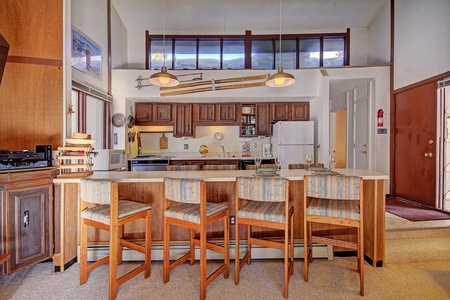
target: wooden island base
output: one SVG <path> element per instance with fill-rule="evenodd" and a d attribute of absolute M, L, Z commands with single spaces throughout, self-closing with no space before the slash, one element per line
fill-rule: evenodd
<path fill-rule="evenodd" d="M 98 174 L 94 173 L 93 178 L 110 178 L 119 181 L 119 199 L 129 199 L 150 204 L 153 212 L 152 221 L 152 260 L 162 260 L 163 222 L 163 177 L 193 177 L 202 178 L 206 181 L 208 201 L 224 204 L 230 208 L 230 215 L 233 216 L 235 207 L 235 176 L 251 176 L 254 171 L 192 171 L 187 174 L 183 172 L 105 172 Z M 54 267 L 61 271 L 76 258 L 78 243 L 78 185 L 79 179 L 61 179 L 54 179 L 55 187 L 55 244 Z M 364 231 L 365 239 L 364 244 L 366 260 L 374 266 L 382 266 L 385 254 L 385 182 L 387 176 L 379 173 L 359 170 L 364 180 Z M 295 207 L 294 218 L 295 258 L 303 258 L 303 175 L 309 173 L 303 170 L 282 170 L 280 175 L 290 180 L 290 200 Z M 97 230 L 89 230 L 89 241 L 92 246 L 90 255 L 101 256 L 103 251 L 107 251 L 108 233 Z M 348 240 L 353 239 L 355 235 L 352 229 L 319 224 L 314 224 L 313 230 L 319 231 L 323 234 Z M 183 252 L 188 245 L 189 237 L 189 232 L 179 228 L 172 228 L 171 233 L 171 239 L 178 242 L 173 245 L 172 255 L 176 256 L 178 252 Z M 127 238 L 142 239 L 144 232 L 143 228 L 144 224 L 139 224 L 125 227 L 124 234 Z M 263 248 L 252 250 L 255 258 L 266 258 L 283 257 L 281 253 L 270 249 Z M 208 228 L 208 238 L 223 239 L 222 229 L 224 225 L 217 222 Z M 330 253 L 330 248 L 325 245 L 317 245 L 315 256 L 332 258 L 334 253 L 343 249 L 334 248 Z M 234 257 L 234 230 L 232 225 L 230 232 L 230 256 Z M 277 232 L 254 228 L 262 236 L 279 236 Z M 242 226 L 240 230 L 241 247 L 245 248 L 246 228 Z M 354 175 L 356 170 L 342 170 L 337 171 L 347 175 Z M 139 259 L 135 254 L 130 252 L 130 260 Z M 211 255 L 207 258 L 216 258 Z"/>

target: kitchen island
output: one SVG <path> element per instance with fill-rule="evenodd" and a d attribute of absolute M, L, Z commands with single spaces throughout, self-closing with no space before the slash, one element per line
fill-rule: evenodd
<path fill-rule="evenodd" d="M 163 183 L 164 177 L 188 178 L 200 178 L 206 181 L 208 201 L 224 204 L 230 208 L 230 215 L 234 216 L 235 202 L 235 181 L 237 176 L 252 176 L 255 171 L 247 170 L 235 171 L 185 171 L 117 172 L 95 172 L 90 178 L 107 179 L 119 181 L 119 199 L 128 199 L 150 204 L 153 210 L 152 225 L 152 258 L 156 260 L 162 259 L 163 222 Z M 389 176 L 378 172 L 366 170 L 342 169 L 335 170 L 344 175 L 361 176 L 364 181 L 364 198 L 365 242 L 364 246 L 366 260 L 374 266 L 383 266 L 385 254 L 385 182 Z M 55 185 L 55 248 L 53 260 L 55 268 L 61 271 L 73 262 L 77 255 L 78 235 L 79 198 L 78 193 L 79 178 L 58 178 L 53 180 Z M 303 204 L 303 176 L 311 173 L 305 170 L 281 170 L 280 175 L 290 180 L 290 200 L 295 207 L 294 220 L 294 234 L 298 256 L 302 258 L 303 220 L 302 212 Z M 89 240 L 93 256 L 107 247 L 108 233 L 92 230 L 89 234 Z M 318 224 L 313 229 L 322 231 L 331 236 L 352 240 L 354 236 L 352 229 Z M 173 240 L 178 241 L 172 246 L 176 249 L 188 245 L 189 232 L 174 228 L 171 232 Z M 142 223 L 136 226 L 125 229 L 125 236 L 135 239 L 142 239 L 144 232 Z M 209 231 L 208 237 L 222 239 L 221 224 L 215 224 Z M 274 235 L 273 231 L 260 229 L 259 234 L 264 237 Z M 232 250 L 234 247 L 234 228 L 232 225 L 230 235 Z M 240 228 L 240 235 L 245 243 L 246 233 L 246 228 Z M 263 252 L 259 257 L 272 257 Z M 335 253 L 341 249 L 334 248 Z M 230 255 L 235 253 L 230 249 Z"/>

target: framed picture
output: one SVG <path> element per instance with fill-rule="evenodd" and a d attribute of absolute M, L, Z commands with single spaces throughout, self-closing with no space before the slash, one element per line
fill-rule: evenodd
<path fill-rule="evenodd" d="M 102 62 L 101 51 L 101 47 L 91 40 L 79 30 L 75 28 L 72 28 L 72 53 L 71 66 L 79 70 L 87 73 L 101 80 L 101 68 Z"/>

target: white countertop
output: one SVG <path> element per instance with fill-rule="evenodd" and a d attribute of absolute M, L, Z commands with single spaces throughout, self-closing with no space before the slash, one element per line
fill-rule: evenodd
<path fill-rule="evenodd" d="M 162 153 L 155 152 L 150 153 L 143 153 L 143 155 L 152 155 L 169 156 L 171 160 L 249 160 L 253 160 L 255 155 L 261 156 L 261 152 L 254 152 L 251 156 L 243 157 L 240 152 L 226 152 L 225 158 L 223 152 L 213 152 L 207 153 L 205 157 L 202 157 L 200 153 L 196 152 L 160 152 Z M 262 156 L 261 159 L 274 159 L 274 157 L 270 156 Z"/>
<path fill-rule="evenodd" d="M 219 170 L 221 171 L 153 171 L 131 172 L 124 171 L 122 172 L 95 172 L 89 178 L 104 179 L 111 179 L 120 182 L 163 182 L 164 177 L 187 178 L 200 178 L 208 182 L 216 182 L 235 181 L 237 176 L 252 176 L 255 171 L 251 170 L 236 170 L 226 171 Z M 335 169 L 335 171 L 348 176 L 359 176 L 366 180 L 380 179 L 385 180 L 389 179 L 388 175 L 374 171 L 353 169 Z M 303 180 L 303 175 L 310 175 L 311 172 L 301 169 L 297 169 L 293 170 L 280 170 L 280 176 L 292 180 Z M 78 183 L 81 178 L 55 178 L 53 183 Z"/>

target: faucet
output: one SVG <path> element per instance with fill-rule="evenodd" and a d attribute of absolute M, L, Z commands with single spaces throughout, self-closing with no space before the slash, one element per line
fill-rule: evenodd
<path fill-rule="evenodd" d="M 224 146 L 221 146 L 223 151 L 223 157 L 225 157 L 225 150 Z"/>

